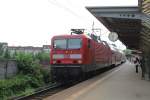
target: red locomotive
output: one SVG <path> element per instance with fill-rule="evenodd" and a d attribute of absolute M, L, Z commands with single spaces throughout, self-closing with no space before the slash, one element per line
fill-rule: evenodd
<path fill-rule="evenodd" d="M 120 64 L 121 62 L 122 57 L 121 53 L 119 53 L 111 49 L 107 43 L 107 42 L 101 41 L 98 39 L 100 38 L 91 33 L 91 36 L 85 35 L 84 36 L 83 31 L 79 30 L 75 31 L 75 32 L 79 34 L 77 35 L 64 35 L 54 36 L 52 39 L 51 44 L 52 46 L 50 55 L 51 57 L 51 62 L 50 60 L 51 66 L 53 79 L 57 80 L 58 81 L 64 80 L 65 78 L 69 79 L 80 77 L 80 76 L 85 74 L 86 73 L 92 72 L 99 69 L 113 65 Z"/>

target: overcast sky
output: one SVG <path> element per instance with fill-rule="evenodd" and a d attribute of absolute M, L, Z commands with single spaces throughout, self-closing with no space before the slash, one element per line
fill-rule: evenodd
<path fill-rule="evenodd" d="M 57 34 L 69 34 L 69 30 L 72 28 L 86 28 L 90 29 L 92 25 L 93 21 L 94 21 L 95 25 L 95 27 L 103 29 L 102 30 L 102 37 L 106 38 L 105 34 L 109 31 L 89 13 L 85 8 L 85 6 L 136 6 L 138 1 L 139 0 L 0 0 L 0 42 L 7 42 L 12 46 L 29 46 L 27 45 L 36 46 L 41 46 L 44 44 L 50 44 L 51 37 Z"/>

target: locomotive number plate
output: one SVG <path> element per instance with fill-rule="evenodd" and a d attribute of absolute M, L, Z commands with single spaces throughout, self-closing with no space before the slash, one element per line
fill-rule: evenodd
<path fill-rule="evenodd" d="M 70 55 L 66 54 L 65 53 L 64 58 L 70 58 Z"/>

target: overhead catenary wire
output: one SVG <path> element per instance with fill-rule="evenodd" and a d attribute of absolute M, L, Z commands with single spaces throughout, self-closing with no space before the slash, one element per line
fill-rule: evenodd
<path fill-rule="evenodd" d="M 61 3 L 56 0 L 48 0 L 48 2 L 49 2 L 55 6 L 56 6 L 63 9 L 73 15 L 77 17 L 77 18 L 81 18 L 82 17 L 78 15 L 80 14 L 78 14 L 71 9 L 65 5 Z"/>

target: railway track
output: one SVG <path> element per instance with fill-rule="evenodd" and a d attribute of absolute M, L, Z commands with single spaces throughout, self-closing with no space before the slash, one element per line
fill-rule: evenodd
<path fill-rule="evenodd" d="M 79 80 L 81 81 L 77 80 L 79 81 L 72 81 L 68 82 L 68 84 L 55 83 L 48 85 L 44 87 L 39 88 L 35 91 L 33 92 L 35 93 L 25 96 L 14 97 L 9 100 L 41 100 L 46 97 L 50 96 L 59 92 L 72 86 L 86 80 L 91 78 L 95 76 L 102 73 L 107 71 L 113 68 L 113 67 L 109 69 L 104 69 L 97 72 L 99 73 L 96 73 L 96 75 L 92 75 L 91 77 L 86 77 L 88 78 L 81 80 L 83 81 Z"/>
<path fill-rule="evenodd" d="M 35 91 L 33 92 L 35 93 L 25 96 L 14 97 L 9 100 L 41 100 L 45 97 L 50 96 L 60 91 L 65 89 L 65 88 L 69 87 L 69 86 L 58 83 L 53 83 L 55 84 L 48 85 L 44 87 L 39 88 Z"/>

